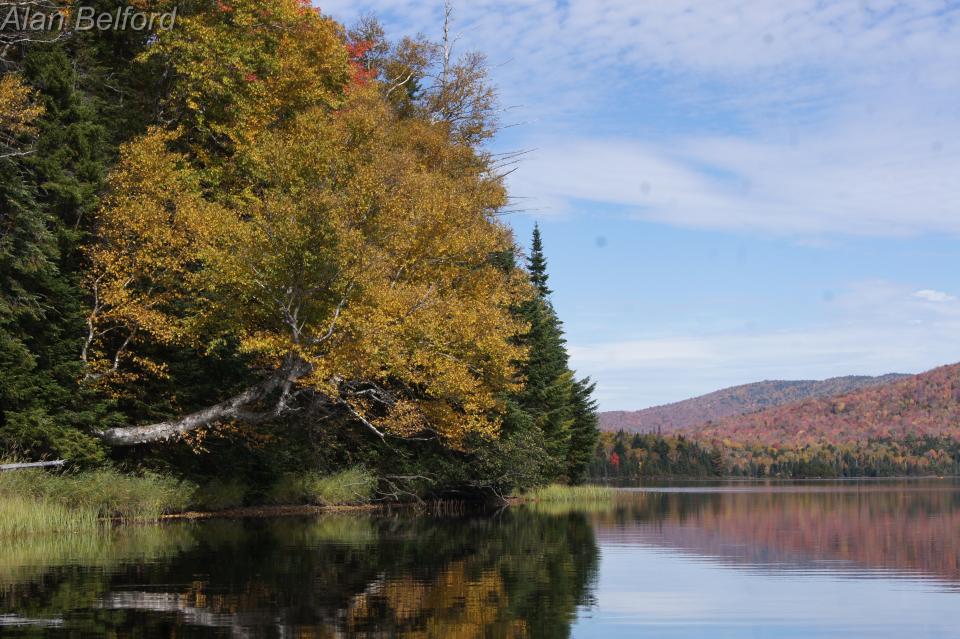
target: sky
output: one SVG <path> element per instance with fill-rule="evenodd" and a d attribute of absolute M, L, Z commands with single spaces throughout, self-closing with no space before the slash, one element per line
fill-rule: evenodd
<path fill-rule="evenodd" d="M 490 146 L 497 152 L 528 151 L 508 182 L 517 210 L 507 218 L 525 245 L 535 221 L 541 225 L 557 311 L 564 322 L 573 368 L 596 381 L 601 410 L 631 410 L 676 401 L 728 386 L 767 379 L 817 379 L 850 374 L 916 373 L 960 359 L 960 2 L 863 0 L 460 0 L 454 3 L 456 50 L 485 52 L 503 105 L 504 128 Z M 436 37 L 442 24 L 441 0 L 324 0 L 321 10 L 350 25 L 362 13 L 376 13 L 392 38 L 419 32 Z"/>

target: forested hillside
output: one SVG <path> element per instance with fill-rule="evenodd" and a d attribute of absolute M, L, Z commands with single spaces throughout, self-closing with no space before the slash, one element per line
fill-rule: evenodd
<path fill-rule="evenodd" d="M 906 375 L 889 374 L 877 377 L 861 376 L 848 376 L 831 378 L 826 380 L 801 380 L 795 381 L 769 380 L 722 389 L 708 394 L 674 403 L 635 411 L 609 411 L 600 413 L 600 428 L 606 431 L 648 432 L 668 434 L 721 418 L 749 413 L 809 398 L 828 397 L 888 383 L 907 377 Z"/>
<path fill-rule="evenodd" d="M 592 454 L 597 431 L 591 384 L 569 370 L 561 322 L 551 306 L 546 260 L 538 228 L 528 258 L 503 219 L 508 197 L 504 182 L 508 162 L 485 146 L 497 132 L 500 109 L 482 55 L 418 36 L 390 40 L 373 17 L 347 28 L 303 0 L 141 1 L 128 3 L 137 11 L 178 11 L 172 29 L 2 34 L 0 42 L 0 458 L 64 458 L 75 467 L 119 466 L 241 486 L 248 502 L 291 474 L 355 471 L 375 477 L 382 495 L 395 498 L 457 490 L 497 493 L 548 481 L 580 481 Z M 13 2 L 36 11 L 60 12 L 52 2 Z M 128 2 L 98 0 L 98 11 L 122 10 Z"/>
<path fill-rule="evenodd" d="M 960 439 L 960 363 L 942 367 L 886 385 L 828 398 L 809 399 L 751 414 L 727 418 L 695 428 L 691 434 L 700 439 L 730 439 L 742 442 L 759 442 L 764 444 L 797 445 L 821 441 L 837 443 L 861 442 L 882 438 L 903 439 L 909 436 L 920 437 L 930 436 Z"/>
<path fill-rule="evenodd" d="M 661 476 L 841 477 L 948 474 L 960 473 L 960 363 L 883 385 L 833 397 L 808 399 L 750 414 L 735 416 L 697 426 L 672 435 L 616 433 L 604 432 L 591 467 L 592 475 L 603 478 Z"/>

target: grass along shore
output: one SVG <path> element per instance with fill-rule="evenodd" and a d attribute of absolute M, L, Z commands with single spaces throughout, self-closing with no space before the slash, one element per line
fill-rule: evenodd
<path fill-rule="evenodd" d="M 343 508 L 371 507 L 377 486 L 377 478 L 360 466 L 331 475 L 308 472 L 284 475 L 266 489 L 253 494 L 250 487 L 234 480 L 216 479 L 201 485 L 157 474 L 127 475 L 110 469 L 72 473 L 26 470 L 0 473 L 0 539 L 44 532 L 93 530 L 114 521 L 149 522 L 173 516 L 200 517 L 226 513 L 249 513 L 267 516 Z M 523 503 L 562 504 L 568 505 L 610 502 L 616 491 L 611 487 L 592 485 L 570 486 L 555 484 L 531 489 L 514 495 L 511 501 Z"/>
<path fill-rule="evenodd" d="M 563 502 L 567 503 L 607 501 L 612 500 L 617 492 L 615 488 L 608 486 L 588 484 L 574 486 L 559 484 L 551 484 L 545 486 L 532 488 L 528 490 L 514 495 L 517 498 L 523 501 L 538 502 L 548 502 L 552 503 Z"/>
<path fill-rule="evenodd" d="M 25 470 L 0 473 L 0 536 L 22 535 L 43 531 L 66 531 L 95 529 L 105 520 L 112 519 L 145 521 L 159 519 L 164 513 L 186 508 L 194 492 L 190 484 L 158 475 L 129 476 L 108 469 L 79 473 L 52 473 L 40 470 Z"/>
<path fill-rule="evenodd" d="M 157 521 L 167 515 L 197 511 L 211 512 L 233 510 L 251 504 L 280 511 L 284 506 L 329 507 L 370 503 L 374 495 L 377 478 L 361 468 L 353 468 L 327 477 L 314 472 L 284 475 L 262 495 L 251 495 L 251 488 L 237 481 L 216 479 L 201 486 L 158 474 L 126 475 L 113 470 L 101 470 L 72 473 L 60 473 L 37 470 L 0 472 L 0 538 L 46 532 L 92 530 L 114 521 Z"/>

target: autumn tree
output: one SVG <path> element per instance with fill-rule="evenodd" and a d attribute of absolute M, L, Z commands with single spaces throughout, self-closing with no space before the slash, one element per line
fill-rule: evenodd
<path fill-rule="evenodd" d="M 28 153 L 30 148 L 30 142 L 36 133 L 35 122 L 44 110 L 30 97 L 30 88 L 23 83 L 19 73 L 6 73 L 0 77 L 0 158 L 7 158 Z"/>
<path fill-rule="evenodd" d="M 511 234 L 495 217 L 506 198 L 502 182 L 487 158 L 456 122 L 429 116 L 438 108 L 425 102 L 414 114 L 396 112 L 377 78 L 358 72 L 358 53 L 337 25 L 300 2 L 287 0 L 275 3 L 239 2 L 186 19 L 182 29 L 165 33 L 149 56 L 159 56 L 179 81 L 164 109 L 177 116 L 170 127 L 157 128 L 124 147 L 99 216 L 100 243 L 91 252 L 95 300 L 86 350 L 90 380 L 120 395 L 144 377 L 167 375 L 167 363 L 151 355 L 156 345 L 190 349 L 200 358 L 218 343 L 231 342 L 247 358 L 254 384 L 194 412 L 152 424 L 103 430 L 103 440 L 118 445 L 155 441 L 227 420 L 253 424 L 303 409 L 352 418 L 380 437 L 429 432 L 456 446 L 469 433 L 497 433 L 502 392 L 515 386 L 513 363 L 524 357 L 511 338 L 524 328 L 509 310 L 529 293 L 520 276 L 496 267 L 490 257 L 513 246 Z"/>

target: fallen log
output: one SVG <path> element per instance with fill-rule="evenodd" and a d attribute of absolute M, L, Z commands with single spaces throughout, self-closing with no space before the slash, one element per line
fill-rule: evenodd
<path fill-rule="evenodd" d="M 55 460 L 53 461 L 48 461 L 24 463 L 18 463 L 0 464 L 0 472 L 18 470 L 31 468 L 52 467 L 57 467 L 62 466 L 67 462 L 64 460 Z"/>

